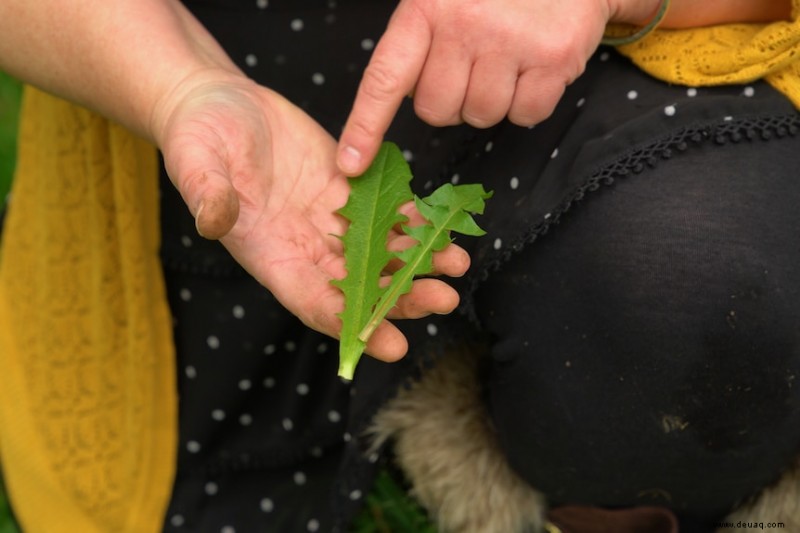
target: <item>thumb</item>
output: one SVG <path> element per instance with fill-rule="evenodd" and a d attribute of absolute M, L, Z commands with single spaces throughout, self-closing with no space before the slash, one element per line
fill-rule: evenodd
<path fill-rule="evenodd" d="M 239 213 L 239 202 L 235 189 L 227 178 L 209 170 L 197 181 L 203 185 L 197 187 L 199 190 L 189 194 L 197 199 L 192 203 L 197 206 L 194 212 L 196 229 L 200 235 L 208 239 L 220 239 L 229 233 L 238 219 Z"/>
<path fill-rule="evenodd" d="M 165 163 L 168 173 L 195 219 L 196 228 L 199 234 L 208 239 L 220 239 L 229 233 L 239 217 L 239 201 L 237 192 L 230 180 L 226 166 L 217 155 L 194 146 L 176 158 L 170 158 L 165 153 Z"/>
<path fill-rule="evenodd" d="M 422 13 L 407 2 L 401 2 L 391 19 L 386 31 L 380 40 L 364 73 L 357 92 L 353 107 L 341 135 L 337 156 L 337 163 L 341 171 L 349 177 L 363 173 L 377 153 L 383 137 L 404 98 L 411 93 L 423 69 L 432 38 L 427 21 Z"/>

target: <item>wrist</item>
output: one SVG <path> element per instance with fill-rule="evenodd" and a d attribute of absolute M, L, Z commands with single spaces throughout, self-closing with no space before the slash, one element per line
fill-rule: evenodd
<path fill-rule="evenodd" d="M 609 22 L 619 24 L 627 24 L 635 26 L 644 26 L 655 17 L 664 0 L 608 0 L 609 12 Z"/>

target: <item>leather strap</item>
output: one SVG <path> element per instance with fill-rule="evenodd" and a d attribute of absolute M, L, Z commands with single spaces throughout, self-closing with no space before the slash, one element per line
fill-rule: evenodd
<path fill-rule="evenodd" d="M 548 519 L 551 524 L 557 527 L 560 533 L 678 533 L 678 519 L 670 510 L 662 507 L 648 506 L 611 510 L 588 506 L 570 506 L 555 507 L 548 514 Z"/>

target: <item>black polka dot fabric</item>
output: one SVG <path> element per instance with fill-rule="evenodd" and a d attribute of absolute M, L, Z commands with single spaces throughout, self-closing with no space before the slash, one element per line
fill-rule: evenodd
<path fill-rule="evenodd" d="M 592 230 L 611 235 L 619 220 L 606 227 L 593 218 L 576 230 L 564 222 L 596 203 L 613 210 L 613 190 L 636 195 L 656 169 L 673 168 L 701 180 L 698 166 L 666 167 L 661 162 L 681 160 L 683 154 L 730 153 L 739 143 L 782 142 L 797 148 L 797 114 L 783 98 L 762 83 L 713 89 L 669 86 L 645 76 L 611 50 L 601 48 L 547 121 L 528 129 L 506 123 L 481 131 L 464 126 L 436 129 L 419 122 L 407 101 L 386 137 L 401 146 L 415 176 L 412 186 L 421 196 L 443 183 L 481 183 L 495 192 L 479 222 L 487 236 L 457 239 L 473 256 L 470 274 L 453 282 L 462 295 L 462 308 L 452 315 L 402 323 L 412 346 L 408 358 L 391 365 L 364 358 L 351 384 L 337 378 L 337 342 L 307 329 L 232 260 L 220 244 L 197 237 L 193 220 L 162 169 L 162 254 L 178 354 L 180 411 L 178 471 L 164 530 L 218 533 L 344 531 L 362 504 L 385 452 L 372 453 L 362 434 L 372 415 L 407 380 L 450 344 L 478 335 L 492 339 L 492 371 L 485 375 L 489 406 L 514 467 L 555 502 L 624 506 L 648 503 L 629 496 L 649 483 L 658 484 L 662 470 L 651 468 L 639 477 L 620 474 L 627 457 L 662 458 L 668 445 L 654 438 L 645 457 L 637 447 L 636 427 L 613 412 L 633 413 L 629 420 L 648 417 L 640 409 L 654 398 L 611 394 L 608 406 L 601 401 L 609 386 L 600 365 L 587 372 L 572 337 L 562 338 L 553 332 L 571 324 L 546 322 L 556 316 L 612 313 L 603 299 L 560 298 L 578 283 L 556 275 L 571 264 L 569 254 L 538 266 L 540 242 L 556 248 L 573 238 L 593 240 Z M 345 122 L 362 71 L 396 3 L 368 0 L 198 0 L 185 2 L 247 74 L 297 103 L 336 137 Z M 731 445 L 731 436 L 715 453 L 726 455 L 706 477 L 717 476 L 715 501 L 705 501 L 691 470 L 670 479 L 674 508 L 683 519 L 706 523 L 775 476 L 800 443 L 785 421 L 799 418 L 796 394 L 754 399 L 766 410 L 777 401 L 790 405 L 755 448 Z M 576 399 L 585 386 L 596 399 L 588 404 L 562 397 L 561 389 L 540 386 L 560 379 L 571 368 L 585 373 L 569 387 Z M 603 358 L 628 384 L 637 382 L 636 373 L 651 368 L 596 350 L 592 358 Z M 738 474 L 755 451 L 767 456 L 742 483 L 728 485 L 719 481 Z M 665 380 L 659 395 L 681 394 L 682 380 L 677 376 Z M 797 343 L 783 357 L 786 375 L 798 369 Z M 532 474 L 543 462 L 551 465 L 548 481 Z M 596 433 L 591 420 L 607 418 L 610 430 Z M 663 170 L 660 194 L 670 194 L 669 171 Z M 524 455 L 533 441 L 541 452 L 541 461 Z M 681 455 L 670 454 L 669 469 L 681 471 Z M 703 443 L 687 439 L 681 449 L 688 454 Z M 668 361 L 658 372 L 672 377 L 677 367 Z M 691 364 L 705 364 L 701 350 L 693 352 Z M 547 425 L 537 424 L 539 409 L 547 409 Z M 797 279 L 787 278 L 787 290 L 798 292 Z M 727 167 L 722 155 L 708 172 Z M 508 427 L 528 428 L 515 439 Z M 582 442 L 585 448 L 566 447 L 565 442 Z M 595 457 L 591 466 L 577 459 Z M 589 477 L 596 492 L 585 490 Z M 773 449 L 764 439 L 782 443 Z M 631 258 L 625 268 L 636 270 Z"/>

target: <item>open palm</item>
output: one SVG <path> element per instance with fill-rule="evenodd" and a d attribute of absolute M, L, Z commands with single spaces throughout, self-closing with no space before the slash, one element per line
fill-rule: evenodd
<path fill-rule="evenodd" d="M 168 173 L 196 219 L 198 231 L 205 237 L 219 239 L 242 266 L 277 297 L 284 306 L 311 328 L 335 337 L 342 326 L 337 316 L 345 303 L 341 292 L 329 283 L 331 279 L 342 279 L 346 273 L 340 236 L 346 231 L 347 222 L 335 212 L 345 204 L 350 190 L 348 180 L 335 165 L 336 141 L 305 113 L 275 93 L 242 77 L 220 82 L 204 82 L 183 93 L 169 114 L 160 142 Z M 392 318 L 415 318 L 434 312 L 447 313 L 457 305 L 458 297 L 451 288 L 439 280 L 420 280 L 392 313 Z M 401 357 L 408 347 L 402 333 L 385 321 L 369 341 L 367 352 L 379 358 L 390 361 Z M 440 272 L 458 276 L 466 270 L 469 258 L 453 246 L 436 260 Z M 390 239 L 405 240 L 396 233 Z"/>

